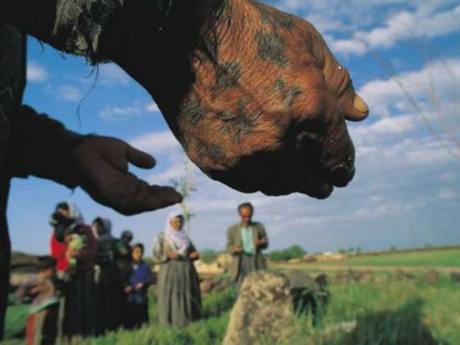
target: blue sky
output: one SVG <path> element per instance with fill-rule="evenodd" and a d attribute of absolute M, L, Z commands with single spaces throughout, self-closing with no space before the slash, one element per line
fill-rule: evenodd
<path fill-rule="evenodd" d="M 260 194 L 244 195 L 209 179 L 192 166 L 191 174 L 197 190 L 192 197 L 190 206 L 196 215 L 191 224 L 192 237 L 199 248 L 224 249 L 226 228 L 237 220 L 235 207 L 241 202 L 249 200 L 256 205 L 256 219 L 265 223 L 274 249 L 294 244 L 302 245 L 309 251 L 333 251 L 340 248 L 359 247 L 369 250 L 437 244 L 460 244 L 460 68 L 460 1 L 444 0 L 353 0 L 346 1 L 330 0 L 311 2 L 303 0 L 281 0 L 268 2 L 279 8 L 310 20 L 325 36 L 328 43 L 341 62 L 350 70 L 356 88 L 371 107 L 371 117 L 364 122 L 350 125 L 350 131 L 357 148 L 357 176 L 348 188 L 336 190 L 330 199 L 319 201 L 300 195 L 274 198 Z M 101 65 L 96 73 L 83 59 L 64 55 L 30 38 L 29 51 L 28 85 L 24 102 L 65 123 L 68 128 L 84 133 L 94 133 L 119 137 L 154 155 L 159 163 L 152 171 L 135 171 L 152 183 L 164 184 L 184 176 L 186 163 L 185 155 L 148 94 L 115 65 Z M 135 232 L 136 240 L 144 242 L 149 252 L 154 236 L 162 230 L 168 209 L 131 217 L 124 217 L 95 203 L 79 189 L 74 192 L 51 182 L 30 178 L 26 180 L 14 179 L 9 208 L 9 221 L 14 249 L 36 253 L 47 253 L 51 228 L 47 224 L 50 213 L 57 201 L 68 200 L 79 205 L 89 223 L 97 215 L 111 217 L 116 235 L 128 227 Z"/>

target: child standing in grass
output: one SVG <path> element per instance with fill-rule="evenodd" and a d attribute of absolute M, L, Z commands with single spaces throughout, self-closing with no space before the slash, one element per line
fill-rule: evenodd
<path fill-rule="evenodd" d="M 149 322 L 148 307 L 148 289 L 153 280 L 151 269 L 143 260 L 144 250 L 144 246 L 139 243 L 133 246 L 132 251 L 132 261 L 131 268 L 125 289 L 128 298 L 127 311 L 124 326 L 128 329 L 133 329 L 138 328 Z"/>
<path fill-rule="evenodd" d="M 57 334 L 59 302 L 56 286 L 56 260 L 48 256 L 39 259 L 38 271 L 36 276 L 21 285 L 17 291 L 16 296 L 19 301 L 23 302 L 30 298 L 31 306 L 26 327 L 26 345 L 51 345 L 55 344 Z"/>

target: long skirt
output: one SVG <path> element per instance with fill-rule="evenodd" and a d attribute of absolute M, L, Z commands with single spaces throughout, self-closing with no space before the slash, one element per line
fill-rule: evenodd
<path fill-rule="evenodd" d="M 201 294 L 198 274 L 192 262 L 184 261 L 172 260 L 161 266 L 158 281 L 158 311 L 160 324 L 165 325 L 184 326 L 193 321 L 198 320 L 201 316 Z"/>
<path fill-rule="evenodd" d="M 58 319 L 58 311 L 59 307 L 57 304 L 47 308 L 43 310 L 32 314 L 28 316 L 26 324 L 26 345 L 54 345 L 57 337 Z"/>
<path fill-rule="evenodd" d="M 65 337 L 70 338 L 77 336 L 89 336 L 94 334 L 95 330 L 95 294 L 94 271 L 91 269 L 87 269 L 83 270 L 79 270 L 71 274 L 66 288 L 64 317 L 63 326 L 63 333 Z"/>
<path fill-rule="evenodd" d="M 143 303 L 128 303 L 127 306 L 126 318 L 124 323 L 124 327 L 130 330 L 139 328 L 143 325 L 149 323 L 148 304 L 148 300 Z"/>
<path fill-rule="evenodd" d="M 126 296 L 121 279 L 121 275 L 115 265 L 107 265 L 101 267 L 100 270 L 99 278 L 96 284 L 96 315 L 97 327 L 96 334 L 100 335 L 106 332 L 115 330 L 122 326 L 122 325 L 126 310 Z"/>

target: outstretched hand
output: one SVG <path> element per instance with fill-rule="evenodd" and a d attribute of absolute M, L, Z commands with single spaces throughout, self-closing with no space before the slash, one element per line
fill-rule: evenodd
<path fill-rule="evenodd" d="M 97 136 L 87 136 L 72 150 L 72 160 L 76 167 L 79 178 L 79 184 L 93 199 L 102 204 L 110 207 L 123 214 L 128 215 L 154 210 L 176 204 L 182 200 L 182 196 L 172 188 L 150 185 L 129 172 L 129 164 L 145 169 L 149 169 L 155 167 L 155 159 L 148 154 L 132 147 L 123 141 L 113 138 Z"/>

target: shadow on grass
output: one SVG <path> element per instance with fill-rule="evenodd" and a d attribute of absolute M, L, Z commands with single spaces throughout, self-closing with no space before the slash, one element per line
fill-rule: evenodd
<path fill-rule="evenodd" d="M 423 302 L 419 299 L 415 299 L 407 303 L 400 308 L 394 311 L 385 311 L 365 314 L 357 319 L 357 327 L 351 332 L 341 337 L 335 344 L 338 345 L 449 345 L 447 342 L 435 339 L 429 328 L 423 324 L 422 317 L 422 310 Z"/>
<path fill-rule="evenodd" d="M 230 311 L 237 300 L 238 294 L 236 287 L 232 286 L 231 287 L 221 292 L 213 293 L 209 295 L 203 300 L 202 313 L 202 318 L 207 319 L 211 318 L 218 317 Z"/>

